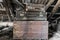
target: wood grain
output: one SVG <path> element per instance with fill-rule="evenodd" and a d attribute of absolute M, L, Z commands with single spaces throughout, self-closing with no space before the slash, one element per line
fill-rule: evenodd
<path fill-rule="evenodd" d="M 15 23 L 14 21 L 14 25 L 13 34 L 14 34 L 13 37 L 15 39 L 22 39 L 20 38 L 24 39 L 22 38 L 31 39 L 41 39 L 39 38 L 43 39 L 47 39 L 48 37 L 48 22 L 46 21 L 16 21 Z"/>

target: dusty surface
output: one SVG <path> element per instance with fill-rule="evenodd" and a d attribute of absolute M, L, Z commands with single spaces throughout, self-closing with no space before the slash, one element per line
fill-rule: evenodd
<path fill-rule="evenodd" d="M 14 23 L 13 36 L 14 39 L 24 39 L 22 38 L 26 39 L 24 38 L 29 39 L 47 39 L 48 37 L 48 22 L 46 21 L 17 21 L 15 22 Z"/>

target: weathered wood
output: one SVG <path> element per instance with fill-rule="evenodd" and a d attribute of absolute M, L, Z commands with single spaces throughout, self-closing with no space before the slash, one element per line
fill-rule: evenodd
<path fill-rule="evenodd" d="M 54 1 L 55 0 L 49 0 L 49 1 L 46 5 L 46 9 L 45 7 L 46 11 L 51 5 Z"/>
<path fill-rule="evenodd" d="M 10 17 L 9 13 L 10 15 L 9 8 L 11 7 L 10 2 L 10 0 L 9 1 L 5 0 L 3 0 L 3 4 L 1 4 L 2 6 L 2 8 L 0 8 L 0 14 L 1 12 L 3 17 L 5 15 L 9 17 L 6 19 L 10 19 L 7 21 L 11 21 Z M 3 22 L 3 18 L 2 16 L 2 20 Z"/>
<path fill-rule="evenodd" d="M 15 21 L 14 24 L 13 35 L 13 39 L 48 39 L 48 22 L 46 21 Z"/>
<path fill-rule="evenodd" d="M 59 7 L 60 5 L 60 0 L 58 0 L 52 11 L 52 13 L 55 13 Z"/>
<path fill-rule="evenodd" d="M 26 4 L 26 11 L 41 11 L 43 7 L 44 11 L 45 10 L 45 6 L 41 4 L 33 4 L 29 3 L 31 4 Z"/>
<path fill-rule="evenodd" d="M 25 4 L 27 2 L 28 3 L 32 3 L 41 4 L 46 6 L 46 11 L 48 9 L 55 0 L 25 0 L 21 0 L 24 2 L 25 1 Z"/>

